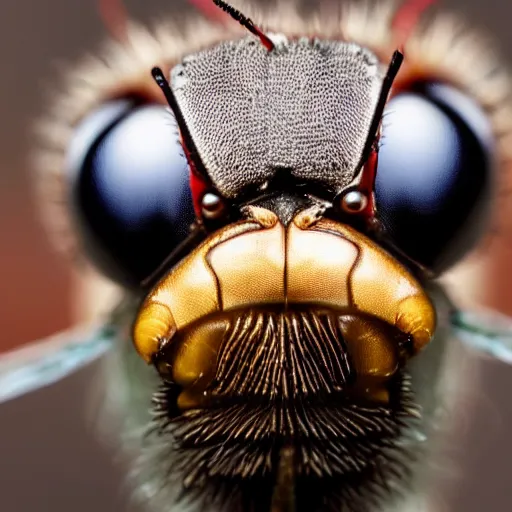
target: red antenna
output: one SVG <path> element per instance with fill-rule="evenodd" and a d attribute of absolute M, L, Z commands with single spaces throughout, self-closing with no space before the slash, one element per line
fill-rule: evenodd
<path fill-rule="evenodd" d="M 120 42 L 126 42 L 128 39 L 128 15 L 122 0 L 98 0 L 97 4 L 100 17 L 111 36 Z"/>
<path fill-rule="evenodd" d="M 258 37 L 263 45 L 271 52 L 274 48 L 274 44 L 270 38 L 264 34 L 262 30 L 255 26 L 252 20 L 243 15 L 241 12 L 222 0 L 187 0 L 200 10 L 207 17 L 217 22 L 222 21 L 219 14 L 222 14 L 219 8 L 231 16 L 235 20 L 250 32 Z"/>
<path fill-rule="evenodd" d="M 403 47 L 409 38 L 425 10 L 436 2 L 436 0 L 406 0 L 400 9 L 396 13 L 392 23 L 392 29 L 398 44 L 399 49 Z"/>

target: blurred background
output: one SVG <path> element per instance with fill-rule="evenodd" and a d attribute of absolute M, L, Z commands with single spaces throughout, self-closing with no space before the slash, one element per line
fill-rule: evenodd
<path fill-rule="evenodd" d="M 32 142 L 32 123 L 44 107 L 44 91 L 57 83 L 57 70 L 96 49 L 107 33 L 99 17 L 96 0 L 1 0 L 0 5 L 0 61 L 2 68 L 0 87 L 0 231 L 2 238 L 0 257 L 1 294 L 0 299 L 0 352 L 66 328 L 77 320 L 76 294 L 78 279 L 50 246 L 40 225 L 32 191 L 28 160 Z M 86 368 L 63 383 L 0 406 L 0 510 L 8 512 L 48 511 L 128 511 L 129 507 L 120 486 L 120 470 L 114 466 L 111 455 L 97 443 L 84 417 L 87 384 L 95 374 Z M 476 411 L 470 416 L 457 459 L 464 472 L 458 482 L 439 483 L 446 511 L 504 511 L 512 509 L 512 403 L 508 396 L 512 385 L 512 369 L 491 361 L 482 361 L 479 370 L 480 380 Z M 512 314 L 512 274 L 509 263 L 512 253 L 512 236 L 502 230 L 485 250 L 474 256 L 457 277 L 459 295 L 469 299 L 464 283 L 471 272 L 485 270 L 484 278 L 472 287 L 470 299 Z M 464 12 L 466 19 L 495 36 L 506 60 L 512 64 L 511 4 L 502 0 L 446 0 L 443 5 Z M 147 22 L 162 16 L 181 16 L 187 3 L 168 0 L 127 0 L 125 4 L 132 16 Z"/>

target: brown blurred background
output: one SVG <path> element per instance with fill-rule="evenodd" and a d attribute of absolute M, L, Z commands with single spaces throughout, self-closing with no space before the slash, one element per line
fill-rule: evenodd
<path fill-rule="evenodd" d="M 1 293 L 0 300 L 0 350 L 5 350 L 69 326 L 73 318 L 72 293 L 75 285 L 69 269 L 50 247 L 38 222 L 27 162 L 32 140 L 31 125 L 34 116 L 41 112 L 43 104 L 42 90 L 54 83 L 59 63 L 70 64 L 86 52 L 95 50 L 106 33 L 97 13 L 96 0 L 1 0 L 0 5 L 0 148 L 0 233 L 2 237 L 0 256 Z M 95 440 L 83 417 L 86 384 L 94 374 L 86 368 L 60 385 L 51 387 L 0 407 L 0 510 L 7 512 L 50 511 L 125 511 L 129 509 L 120 487 L 119 478 L 110 456 Z M 508 391 L 512 386 L 512 370 L 498 363 L 484 362 L 481 366 L 481 387 L 477 413 L 470 419 L 465 445 L 458 454 L 464 471 L 463 478 L 446 491 L 446 511 L 512 511 L 512 404 Z M 512 3 L 501 0 L 447 0 L 444 4 L 464 11 L 467 18 L 497 37 L 507 61 L 512 62 Z M 490 290 L 478 289 L 476 295 L 478 300 L 512 314 L 512 277 L 508 263 L 512 253 L 511 236 L 501 232 L 498 241 L 487 249 L 487 259 L 493 262 Z M 162 14 L 180 14 L 186 2 L 166 0 L 133 0 L 125 2 L 131 14 L 141 20 L 151 20 Z"/>

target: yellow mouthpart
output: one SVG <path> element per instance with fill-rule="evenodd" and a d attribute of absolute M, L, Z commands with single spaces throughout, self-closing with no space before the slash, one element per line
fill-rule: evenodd
<path fill-rule="evenodd" d="M 159 282 L 143 303 L 134 326 L 133 339 L 136 349 L 143 359 L 150 363 L 163 344 L 168 344 L 178 332 L 211 315 L 262 305 L 308 305 L 371 315 L 399 329 L 412 337 L 414 350 L 419 351 L 431 340 L 435 329 L 436 317 L 434 307 L 418 281 L 396 260 L 366 236 L 345 225 L 327 219 L 315 220 L 306 211 L 297 215 L 287 227 L 282 225 L 275 214 L 262 208 L 252 207 L 250 219 L 225 227 L 209 237 Z M 217 341 L 203 342 L 200 350 L 215 352 Z M 216 345 L 209 348 L 203 343 Z"/>

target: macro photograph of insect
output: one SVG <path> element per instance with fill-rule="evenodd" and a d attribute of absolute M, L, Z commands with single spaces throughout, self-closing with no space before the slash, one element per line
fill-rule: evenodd
<path fill-rule="evenodd" d="M 507 511 L 512 509 L 512 366 L 512 73 L 512 36 L 508 27 L 512 8 L 498 0 L 324 0 L 318 1 L 280 0 L 109 0 L 25 2 L 8 0 L 0 6 L 3 57 L 0 215 L 3 236 L 0 359 L 0 509 L 9 512 L 47 511 L 196 512 L 382 512 Z"/>

